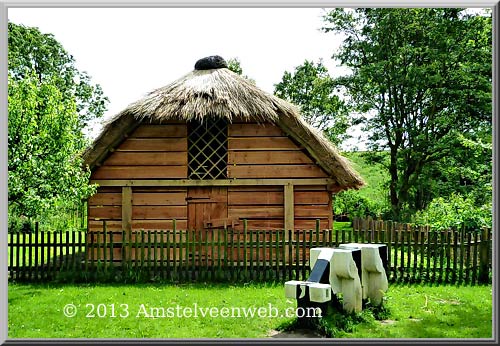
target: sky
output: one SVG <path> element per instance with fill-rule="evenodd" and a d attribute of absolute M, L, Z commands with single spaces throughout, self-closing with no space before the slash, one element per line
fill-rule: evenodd
<path fill-rule="evenodd" d="M 92 78 L 92 82 L 100 84 L 104 93 L 109 99 L 108 109 L 104 116 L 104 121 L 153 90 L 168 84 L 193 70 L 196 60 L 211 55 L 219 55 L 226 59 L 236 58 L 240 61 L 244 74 L 255 80 L 258 87 L 270 93 L 274 92 L 274 84 L 280 82 L 285 71 L 291 72 L 307 59 L 317 62 L 321 59 L 333 77 L 348 72 L 330 57 L 337 50 L 341 42 L 341 37 L 333 33 L 325 33 L 320 30 L 323 23 L 321 17 L 325 10 L 321 8 L 8 8 L 8 19 L 14 23 L 37 27 L 44 33 L 51 33 L 75 59 L 77 68 L 88 73 Z M 101 125 L 97 122 L 88 136 L 93 137 L 100 131 Z M 355 140 L 344 145 L 345 149 L 352 148 Z"/>

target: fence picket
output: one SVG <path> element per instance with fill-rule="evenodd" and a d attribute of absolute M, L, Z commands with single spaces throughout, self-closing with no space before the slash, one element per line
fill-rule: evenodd
<path fill-rule="evenodd" d="M 38 254 L 39 244 L 39 235 L 38 222 L 39 221 L 35 222 L 35 244 L 32 245 L 34 245 L 35 259 L 35 264 L 34 262 L 35 268 L 35 280 L 39 279 L 38 278 Z"/>
<path fill-rule="evenodd" d="M 478 280 L 478 259 L 479 245 L 478 247 L 479 240 L 479 236 L 478 232 L 474 232 L 473 239 L 474 250 L 473 253 L 473 262 L 472 279 L 472 283 L 476 284 Z"/>

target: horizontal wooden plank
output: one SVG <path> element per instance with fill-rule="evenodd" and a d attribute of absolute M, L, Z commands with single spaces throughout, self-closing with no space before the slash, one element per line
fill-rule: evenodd
<path fill-rule="evenodd" d="M 283 206 L 232 206 L 228 206 L 228 217 L 241 219 L 246 218 L 284 218 L 284 210 Z"/>
<path fill-rule="evenodd" d="M 200 187 L 198 188 L 193 188 L 189 189 L 188 194 L 189 203 L 195 202 L 197 201 L 201 203 L 208 202 L 217 202 L 227 204 L 227 187 Z"/>
<path fill-rule="evenodd" d="M 130 179 L 126 180 L 110 179 L 108 180 L 92 178 L 91 183 L 100 185 L 101 186 L 121 186 L 144 187 L 172 187 L 195 186 L 273 186 L 291 184 L 295 186 L 300 185 L 325 185 L 331 183 L 333 180 L 329 178 L 287 178 L 275 179 L 271 178 L 249 179 L 228 179 L 206 180 L 192 180 L 188 179 L 166 180 L 150 179 L 152 180 L 138 179 Z"/>
<path fill-rule="evenodd" d="M 299 205 L 303 204 L 307 205 L 314 204 L 324 204 L 329 205 L 330 195 L 327 191 L 295 191 L 294 196 L 294 201 L 295 205 Z"/>
<path fill-rule="evenodd" d="M 294 191 L 327 191 L 327 186 L 326 184 L 324 185 L 294 185 Z"/>
<path fill-rule="evenodd" d="M 304 153 L 300 151 L 290 150 L 287 151 L 281 150 L 271 151 L 228 151 L 228 164 L 313 164 L 313 161 Z"/>
<path fill-rule="evenodd" d="M 153 220 L 132 220 L 132 229 L 135 230 L 145 229 L 146 230 L 169 230 L 173 229 L 173 220 Z M 108 231 L 122 231 L 122 226 L 121 221 L 106 221 L 106 227 Z M 103 222 L 90 220 L 89 223 L 89 231 L 103 231 Z M 178 221 L 176 218 L 176 229 L 183 230 L 187 228 L 187 220 L 179 219 Z"/>
<path fill-rule="evenodd" d="M 276 186 L 232 186 L 228 187 L 228 191 L 231 192 L 283 192 L 284 188 L 280 185 Z"/>
<path fill-rule="evenodd" d="M 174 165 L 187 165 L 188 158 L 187 152 L 126 152 L 118 151 L 113 153 L 104 161 L 103 166 L 108 165 L 114 166 L 119 165 L 137 166 L 144 165 L 150 166 L 151 165 L 163 166 Z"/>
<path fill-rule="evenodd" d="M 295 218 L 328 218 L 333 212 L 327 205 L 307 206 L 309 205 L 294 205 L 294 212 Z"/>
<path fill-rule="evenodd" d="M 88 201 L 89 206 L 107 205 L 110 206 L 121 206 L 122 198 L 121 193 L 117 192 L 118 193 L 103 193 L 99 192 L 89 198 Z"/>
<path fill-rule="evenodd" d="M 326 177 L 326 174 L 318 167 L 314 165 L 238 165 L 236 166 L 228 166 L 228 177 L 231 178 L 303 178 Z"/>
<path fill-rule="evenodd" d="M 98 193 L 120 193 L 120 195 L 122 190 L 121 187 L 111 187 L 113 186 L 106 187 L 102 186 L 104 187 L 98 187 L 97 192 Z"/>
<path fill-rule="evenodd" d="M 173 220 L 132 220 L 132 229 L 134 230 L 138 229 L 165 230 L 169 230 L 173 229 Z M 183 230 L 187 229 L 187 220 L 183 219 L 176 220 L 176 229 Z"/>
<path fill-rule="evenodd" d="M 139 179 L 178 178 L 187 178 L 187 166 L 102 166 L 95 170 L 92 175 L 92 179 Z"/>
<path fill-rule="evenodd" d="M 121 206 L 105 206 L 101 207 L 97 206 L 89 206 L 88 211 L 88 212 L 89 219 L 121 219 Z"/>
<path fill-rule="evenodd" d="M 231 150 L 293 150 L 300 150 L 300 148 L 287 137 L 236 137 L 238 138 L 232 137 L 234 138 L 228 138 L 228 149 Z"/>
<path fill-rule="evenodd" d="M 278 127 L 274 125 L 270 124 L 255 124 L 229 124 L 228 135 L 230 137 L 261 137 L 286 136 L 286 134 Z"/>
<path fill-rule="evenodd" d="M 316 228 L 316 220 L 314 219 L 295 219 L 295 223 L 294 225 L 295 229 L 304 230 L 304 229 L 309 230 L 313 229 L 314 231 Z M 329 229 L 329 222 L 327 218 L 320 218 L 320 229 Z"/>
<path fill-rule="evenodd" d="M 106 227 L 107 231 L 122 231 L 122 224 L 121 220 L 119 221 L 110 220 L 106 220 Z M 96 231 L 103 231 L 103 221 L 89 220 L 88 223 L 88 229 L 93 232 Z"/>
<path fill-rule="evenodd" d="M 134 206 L 138 206 L 143 205 L 145 206 L 150 205 L 167 206 L 176 205 L 187 205 L 186 199 L 187 195 L 187 192 L 157 193 L 139 193 L 133 192 L 132 202 Z"/>
<path fill-rule="evenodd" d="M 284 227 L 284 223 L 283 219 L 268 220 L 262 219 L 247 219 L 247 229 L 250 230 L 256 230 L 283 229 Z M 240 230 L 240 231 L 244 229 L 243 221 L 239 221 L 241 222 L 235 227 L 235 230 Z M 256 237 L 257 236 L 254 236 L 254 242 Z"/>
<path fill-rule="evenodd" d="M 153 138 L 145 139 L 139 138 L 129 138 L 123 142 L 118 146 L 117 150 L 124 151 L 187 151 L 187 138 L 171 138 L 173 139 Z"/>
<path fill-rule="evenodd" d="M 187 219 L 187 206 L 134 206 L 132 209 L 132 216 L 133 220 L 144 219 Z"/>
<path fill-rule="evenodd" d="M 181 138 L 187 136 L 187 126 L 182 124 L 170 125 L 148 125 L 140 125 L 130 136 L 132 138 Z"/>
<path fill-rule="evenodd" d="M 246 192 L 231 192 L 231 190 L 228 194 L 228 204 L 231 205 L 278 205 L 283 206 L 284 200 L 283 195 L 283 191 L 269 192 L 248 191 Z"/>
<path fill-rule="evenodd" d="M 279 219 L 268 220 L 264 219 L 247 219 L 247 230 L 267 230 L 271 229 L 282 230 L 284 229 L 284 221 Z M 294 229 L 305 230 L 315 230 L 316 226 L 316 219 L 295 219 Z M 328 219 L 324 218 L 320 218 L 320 229 L 329 229 L 328 224 L 329 224 Z M 244 229 L 242 220 L 240 224 L 235 227 L 235 229 L 240 231 Z"/>
<path fill-rule="evenodd" d="M 173 187 L 151 186 L 138 186 L 133 188 L 133 192 L 136 193 L 187 193 L 187 187 Z"/>

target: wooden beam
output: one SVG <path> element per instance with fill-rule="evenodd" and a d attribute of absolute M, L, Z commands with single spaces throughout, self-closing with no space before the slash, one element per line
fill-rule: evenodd
<path fill-rule="evenodd" d="M 155 179 L 147 180 L 135 179 L 129 180 L 125 179 L 121 180 L 91 180 L 91 184 L 97 184 L 100 186 L 150 186 L 173 187 L 200 186 L 272 186 L 284 186 L 289 184 L 296 185 L 325 185 L 333 183 L 332 179 L 328 178 L 284 179 L 262 179 L 227 179 L 205 180 L 188 180 L 190 179 L 164 180 Z"/>
<path fill-rule="evenodd" d="M 289 241 L 291 240 L 289 236 L 289 230 L 292 230 L 292 238 L 293 240 L 294 220 L 294 187 L 292 183 L 287 183 L 289 184 L 284 185 L 284 215 L 285 237 L 285 241 L 288 245 L 286 246 L 285 253 L 285 262 L 288 263 L 289 259 L 289 246 L 290 248 Z"/>
<path fill-rule="evenodd" d="M 131 242 L 132 224 L 132 188 L 125 185 L 122 189 L 122 228 L 126 234 L 126 238 Z M 125 254 L 122 253 L 122 259 L 128 259 L 131 255 L 130 251 L 132 250 L 130 246 L 125 250 L 129 253 Z"/>

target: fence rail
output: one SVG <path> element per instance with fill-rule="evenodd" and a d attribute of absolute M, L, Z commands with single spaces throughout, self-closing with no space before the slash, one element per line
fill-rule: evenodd
<path fill-rule="evenodd" d="M 355 219 L 353 223 L 353 230 L 320 230 L 319 225 L 313 230 L 219 230 L 204 230 L 203 233 L 183 230 L 136 231 L 130 233 L 103 230 L 98 232 L 73 231 L 43 232 L 8 234 L 9 279 L 18 281 L 25 280 L 99 280 L 110 276 L 127 280 L 165 280 L 174 282 L 251 280 L 255 281 L 284 280 L 306 280 L 309 275 L 309 249 L 313 247 L 331 247 L 350 242 L 371 243 L 383 243 L 388 245 L 388 277 L 391 282 L 441 282 L 477 284 L 491 282 L 491 230 L 469 233 L 459 230 L 432 231 L 427 227 L 417 227 L 389 222 Z"/>

